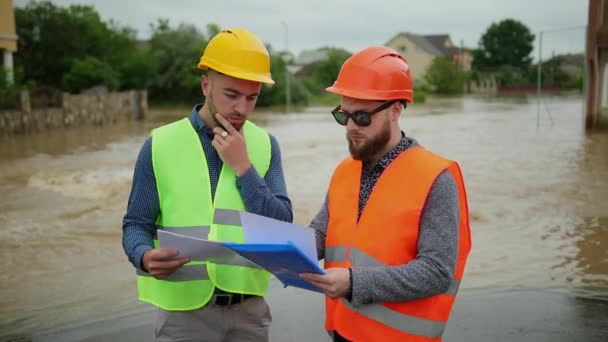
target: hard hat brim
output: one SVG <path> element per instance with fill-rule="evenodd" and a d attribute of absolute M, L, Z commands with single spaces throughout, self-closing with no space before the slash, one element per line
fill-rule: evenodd
<path fill-rule="evenodd" d="M 221 73 L 235 78 L 258 82 L 268 84 L 272 84 L 276 83 L 272 80 L 271 75 L 248 72 L 235 68 L 229 66 L 218 62 L 203 58 L 203 60 L 197 65 L 198 69 L 205 70 L 210 69 L 215 70 Z"/>
<path fill-rule="evenodd" d="M 382 101 L 389 100 L 405 100 L 406 102 L 413 103 L 413 92 L 405 90 L 387 91 L 379 91 L 367 90 L 363 91 L 354 89 L 344 89 L 336 86 L 332 86 L 325 89 L 328 92 L 342 96 L 358 99 L 365 100 L 378 100 Z"/>

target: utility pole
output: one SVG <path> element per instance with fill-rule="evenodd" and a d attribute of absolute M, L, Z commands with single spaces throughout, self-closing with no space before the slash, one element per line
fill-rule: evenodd
<path fill-rule="evenodd" d="M 286 114 L 290 114 L 291 97 L 290 76 L 290 72 L 288 66 L 288 58 L 287 53 L 289 53 L 288 40 L 288 25 L 286 21 L 281 21 L 285 31 L 285 54 L 283 59 L 285 66 L 285 72 L 286 94 L 286 99 L 285 97 L 286 105 L 286 109 L 285 107 Z"/>
<path fill-rule="evenodd" d="M 542 65 L 542 46 L 543 32 L 542 30 L 539 34 L 539 56 L 537 66 L 537 107 L 536 126 L 538 130 L 540 123 L 540 119 L 541 93 L 541 79 L 542 75 L 541 71 Z"/>
<path fill-rule="evenodd" d="M 542 94 L 542 90 L 541 86 L 542 82 L 542 56 L 543 34 L 546 33 L 552 33 L 568 31 L 578 30 L 586 28 L 586 26 L 576 26 L 572 27 L 568 27 L 549 30 L 543 30 L 539 31 L 539 50 L 537 72 L 537 109 L 536 126 L 538 130 L 540 123 L 540 117 Z"/>

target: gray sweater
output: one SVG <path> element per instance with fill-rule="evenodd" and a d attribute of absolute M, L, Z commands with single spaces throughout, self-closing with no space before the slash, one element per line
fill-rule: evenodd
<path fill-rule="evenodd" d="M 454 274 L 458 248 L 458 234 L 459 218 L 457 185 L 449 171 L 444 170 L 435 180 L 425 203 L 421 216 L 419 231 L 418 253 L 415 259 L 403 265 L 395 266 L 369 266 L 352 268 L 352 305 L 369 304 L 376 302 L 398 302 L 419 299 L 443 293 L 447 291 Z M 316 240 L 319 259 L 323 259 L 325 251 L 325 239 L 329 217 L 327 195 L 324 204 L 316 216 L 311 222 L 310 227 L 316 230 Z M 403 137 L 401 142 L 379 162 L 388 165 L 402 151 L 419 144 L 411 138 Z M 379 174 L 372 176 L 374 185 Z M 369 178 L 364 175 L 362 179 Z"/>

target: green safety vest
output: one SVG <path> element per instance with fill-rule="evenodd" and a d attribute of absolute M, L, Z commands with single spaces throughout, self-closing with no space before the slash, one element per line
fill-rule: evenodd
<path fill-rule="evenodd" d="M 212 197 L 208 166 L 200 140 L 189 119 L 186 118 L 156 129 L 152 132 L 152 158 L 159 199 L 160 211 L 157 220 L 157 228 L 215 241 L 245 242 L 237 210 L 246 210 L 236 184 L 236 177 L 233 170 L 224 163 L 220 174 L 214 200 Z M 197 309 L 207 304 L 213 295 L 215 287 L 229 292 L 264 296 L 269 286 L 269 273 L 243 258 L 236 258 L 221 264 L 209 262 L 191 262 L 183 266 L 168 278 L 159 281 L 142 270 L 137 269 L 137 281 L 140 300 L 151 303 L 165 310 L 182 311 Z M 249 159 L 259 174 L 263 176 L 268 172 L 271 156 L 271 147 L 268 133 L 247 120 L 243 128 Z M 155 237 L 154 244 L 158 248 L 158 241 Z"/>

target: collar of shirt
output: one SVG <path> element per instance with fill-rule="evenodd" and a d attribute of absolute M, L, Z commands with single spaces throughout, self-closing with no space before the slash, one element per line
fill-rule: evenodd
<path fill-rule="evenodd" d="M 403 131 L 401 133 L 402 137 L 398 144 L 392 149 L 384 155 L 380 161 L 373 165 L 368 162 L 363 162 L 363 172 L 368 173 L 372 171 L 383 171 L 397 156 L 408 148 L 409 148 L 413 141 L 413 139 L 407 137 Z"/>
<path fill-rule="evenodd" d="M 189 118 L 194 128 L 197 133 L 206 135 L 212 140 L 214 136 L 213 130 L 208 126 L 206 124 L 199 115 L 199 111 L 203 104 L 198 104 L 194 106 Z"/>

